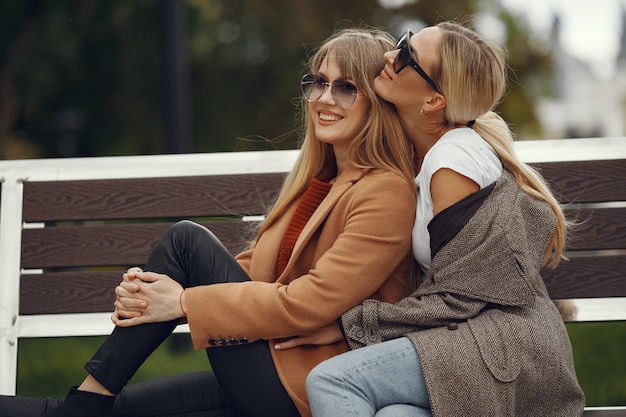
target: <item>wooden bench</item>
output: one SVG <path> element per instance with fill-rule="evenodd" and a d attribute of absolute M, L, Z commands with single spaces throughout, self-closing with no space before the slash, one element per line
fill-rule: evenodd
<path fill-rule="evenodd" d="M 114 297 L 112 290 L 128 266 L 142 265 L 155 242 L 173 222 L 182 219 L 193 219 L 210 227 L 234 254 L 245 245 L 251 230 L 273 200 L 297 156 L 297 151 L 266 151 L 204 154 L 0 161 L 0 341 L 0 394 L 13 394 L 15 390 L 17 351 L 19 338 L 94 335 L 106 335 L 113 329 L 109 317 Z M 563 199 L 569 213 L 584 221 L 568 245 L 569 262 L 563 262 L 558 269 L 545 271 L 545 280 L 553 299 L 572 299 L 578 311 L 574 321 L 626 320 L 626 288 L 626 138 L 584 139 L 515 142 L 520 158 L 538 167 Z M 584 414 L 595 417 L 625 415 L 626 407 L 589 407 Z M 187 326 L 179 326 L 178 331 L 188 331 Z"/>

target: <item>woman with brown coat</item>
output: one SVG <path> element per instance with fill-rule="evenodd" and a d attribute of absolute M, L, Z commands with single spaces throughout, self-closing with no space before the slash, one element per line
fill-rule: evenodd
<path fill-rule="evenodd" d="M 80 386 L 73 388 L 59 407 L 52 401 L 31 402 L 18 397 L 0 399 L 1 416 L 34 416 L 52 408 L 45 416 L 203 416 L 207 417 L 244 416 L 311 416 L 305 390 L 305 377 L 317 363 L 350 349 L 345 339 L 329 345 L 277 351 L 267 347 L 278 342 L 277 338 L 321 327 L 337 320 L 345 311 L 369 297 L 394 303 L 408 294 L 407 280 L 410 263 L 410 233 L 415 205 L 413 150 L 404 136 L 392 106 L 376 97 L 371 82 L 383 67 L 379 57 L 394 46 L 393 37 L 381 31 L 350 29 L 334 34 L 312 57 L 309 74 L 302 79 L 305 135 L 298 161 L 250 248 L 234 259 L 207 229 L 186 220 L 174 226 L 156 246 L 144 268 L 131 268 L 116 291 L 117 299 L 113 320 L 117 326 L 86 366 L 88 375 Z M 140 365 L 183 319 L 187 319 L 195 348 L 206 348 L 214 372 L 198 372 L 125 386 Z"/>

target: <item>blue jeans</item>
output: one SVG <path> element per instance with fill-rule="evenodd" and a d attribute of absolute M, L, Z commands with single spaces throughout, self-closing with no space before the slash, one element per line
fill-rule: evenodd
<path fill-rule="evenodd" d="M 365 416 L 388 417 L 417 417 L 432 416 L 429 399 L 418 355 L 412 343 L 406 338 L 400 338 L 348 352 L 322 362 L 311 371 L 306 382 L 307 393 L 314 417 L 361 417 Z"/>

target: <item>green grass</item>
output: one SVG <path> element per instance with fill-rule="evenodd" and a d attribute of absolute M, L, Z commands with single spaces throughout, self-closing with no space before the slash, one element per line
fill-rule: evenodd
<path fill-rule="evenodd" d="M 574 350 L 574 357 L 578 379 L 586 395 L 587 405 L 594 406 L 626 405 L 626 361 L 623 356 L 626 343 L 626 322 L 598 323 L 568 323 L 567 327 Z M 70 386 L 78 384 L 87 375 L 82 366 L 95 351 L 102 341 L 103 337 L 79 337 L 73 338 L 25 339 L 19 341 L 18 360 L 17 394 L 39 396 L 64 396 Z M 210 368 L 204 350 L 194 351 L 188 334 L 175 334 L 170 337 L 142 366 L 131 382 L 139 381 L 169 374 Z"/>
<path fill-rule="evenodd" d="M 66 395 L 69 387 L 79 384 L 87 375 L 83 367 L 84 363 L 89 360 L 103 340 L 103 337 L 73 337 L 71 338 L 47 338 L 21 339 L 18 348 L 18 362 L 17 393 L 23 395 L 40 397 L 44 396 L 57 397 Z M 160 376 L 189 371 L 211 369 L 204 350 L 194 350 L 188 334 L 174 334 L 165 341 L 141 367 L 130 383 L 136 382 Z"/>
<path fill-rule="evenodd" d="M 626 322 L 590 322 L 586 323 L 568 323 L 567 328 L 572 344 L 577 375 L 579 382 L 585 393 L 587 405 L 592 406 L 626 405 L 626 361 L 625 357 L 626 337 Z"/>

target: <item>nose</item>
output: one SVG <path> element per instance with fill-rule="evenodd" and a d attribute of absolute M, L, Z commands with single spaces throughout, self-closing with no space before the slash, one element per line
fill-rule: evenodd
<path fill-rule="evenodd" d="M 333 88 L 331 83 L 327 83 L 324 85 L 324 89 L 321 96 L 319 97 L 318 101 L 326 102 L 330 103 L 335 104 L 334 97 L 332 93 L 332 88 Z"/>
<path fill-rule="evenodd" d="M 386 62 L 391 65 L 393 66 L 393 64 L 396 58 L 400 51 L 399 49 L 396 49 L 392 50 L 385 52 L 383 56 L 385 61 Z"/>

